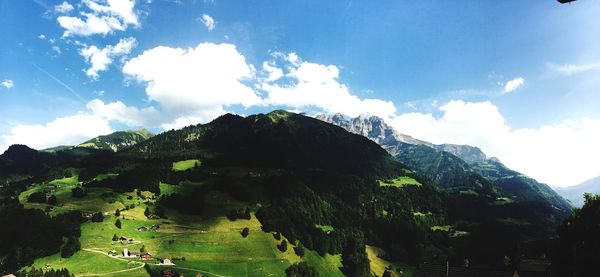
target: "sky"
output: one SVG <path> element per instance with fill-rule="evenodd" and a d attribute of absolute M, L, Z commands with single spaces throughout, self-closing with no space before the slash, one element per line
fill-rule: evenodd
<path fill-rule="evenodd" d="M 0 9 L 0 152 L 17 143 L 40 149 L 61 145 L 74 145 L 93 137 L 119 130 L 146 128 L 158 132 L 209 121 L 227 112 L 246 115 L 282 109 L 310 114 L 338 112 L 353 117 L 362 114 L 379 116 L 401 133 L 435 143 L 469 144 L 480 147 L 487 155 L 497 157 L 509 167 L 553 186 L 571 186 L 600 175 L 600 22 L 600 1 L 582 0 L 564 5 L 552 0 L 521 1 L 339 1 L 109 0 L 2 0 Z"/>

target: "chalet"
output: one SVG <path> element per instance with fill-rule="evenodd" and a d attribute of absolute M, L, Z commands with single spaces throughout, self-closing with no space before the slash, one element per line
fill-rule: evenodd
<path fill-rule="evenodd" d="M 153 225 L 152 225 L 150 229 L 153 231 L 155 231 L 159 229 L 159 225 L 155 224 Z"/>
<path fill-rule="evenodd" d="M 108 255 L 111 256 L 117 256 L 117 251 L 116 250 L 112 250 L 108 252 Z"/>
<path fill-rule="evenodd" d="M 122 256 L 125 258 L 128 258 L 137 257 L 132 253 L 126 248 L 124 248 L 122 252 Z"/>
<path fill-rule="evenodd" d="M 162 260 L 160 264 L 161 265 L 165 265 L 170 266 L 175 265 L 170 259 L 166 258 Z"/>
<path fill-rule="evenodd" d="M 119 241 L 126 242 L 128 241 L 128 238 L 124 236 L 121 236 L 119 239 Z"/>
<path fill-rule="evenodd" d="M 144 253 L 140 255 L 140 257 L 142 260 L 146 260 L 154 258 L 152 257 L 153 256 L 148 253 Z"/>
<path fill-rule="evenodd" d="M 148 228 L 144 226 L 141 226 L 136 229 L 139 231 L 147 231 L 148 229 Z"/>

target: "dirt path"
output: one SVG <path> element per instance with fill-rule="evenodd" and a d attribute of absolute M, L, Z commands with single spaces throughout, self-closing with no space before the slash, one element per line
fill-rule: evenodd
<path fill-rule="evenodd" d="M 92 276 L 102 276 L 120 273 L 137 270 L 143 268 L 146 263 L 118 257 L 119 256 L 113 256 L 109 255 L 105 252 L 97 249 L 89 248 L 84 248 L 82 250 L 107 256 L 107 257 L 122 261 L 133 262 L 141 265 L 132 268 L 115 271 L 104 273 L 90 274 L 86 274 L 76 275 L 77 277 Z M 218 277 L 230 277 L 225 275 L 221 275 L 207 271 L 197 269 L 193 268 L 180 267 L 176 266 L 169 266 L 169 268 L 178 269 L 189 270 L 199 272 L 208 275 Z M 155 266 L 162 266 L 159 264 L 149 264 Z"/>

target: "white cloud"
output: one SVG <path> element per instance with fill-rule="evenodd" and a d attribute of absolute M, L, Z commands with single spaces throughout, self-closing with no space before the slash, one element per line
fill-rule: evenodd
<path fill-rule="evenodd" d="M 65 1 L 64 0 L 61 4 L 54 6 L 54 8 L 56 12 L 65 14 L 71 12 L 74 8 L 71 4 Z"/>
<path fill-rule="evenodd" d="M 600 62 L 593 62 L 595 63 L 579 64 L 566 64 L 558 65 L 560 64 L 548 63 L 546 67 L 552 71 L 553 71 L 566 76 L 582 73 L 589 71 L 596 70 L 600 69 Z"/>
<path fill-rule="evenodd" d="M 130 53 L 132 49 L 136 46 L 137 42 L 135 38 L 131 37 L 125 39 L 121 39 L 116 45 L 109 45 L 102 49 L 100 49 L 95 46 L 91 46 L 81 49 L 80 55 L 84 57 L 86 62 L 92 66 L 85 71 L 88 76 L 95 80 L 99 78 L 98 72 L 107 70 L 109 65 L 112 63 L 114 58 L 117 57 L 126 55 Z"/>
<path fill-rule="evenodd" d="M 263 101 L 245 82 L 254 79 L 255 71 L 254 67 L 246 63 L 244 56 L 239 53 L 233 44 L 225 44 L 200 43 L 196 48 L 183 49 L 160 46 L 146 51 L 142 54 L 127 61 L 123 67 L 124 74 L 146 85 L 146 93 L 149 99 L 159 103 L 163 112 L 171 118 L 195 118 L 206 122 L 223 113 L 224 106 L 235 105 L 241 105 L 247 107 L 259 104 Z"/>
<path fill-rule="evenodd" d="M 51 49 L 58 54 L 61 54 L 61 50 L 60 47 L 55 45 L 56 46 L 52 46 Z"/>
<path fill-rule="evenodd" d="M 93 112 L 94 115 L 110 120 L 115 120 L 129 126 L 154 126 L 159 122 L 161 115 L 154 107 L 150 107 L 139 109 L 135 107 L 127 106 L 122 101 L 117 101 L 106 104 L 101 100 L 95 99 L 87 103 L 86 107 Z"/>
<path fill-rule="evenodd" d="M 95 115 L 80 114 L 72 116 L 61 117 L 45 124 L 23 125 L 18 125 L 12 128 L 8 134 L 2 136 L 4 140 L 4 146 L 1 148 L 6 148 L 10 145 L 15 144 L 24 144 L 36 149 L 43 149 L 59 145 L 75 145 L 94 137 L 111 133 L 113 131 L 110 127 L 107 120 Z"/>
<path fill-rule="evenodd" d="M 213 18 L 207 14 L 203 14 L 201 18 L 202 23 L 206 26 L 209 31 L 212 31 L 215 27 L 215 22 Z"/>
<path fill-rule="evenodd" d="M 562 186 L 573 185 L 596 176 L 600 175 L 597 165 L 597 160 L 600 155 L 600 148 L 596 146 L 600 138 L 600 120 L 596 119 L 583 118 L 576 120 L 565 120 L 559 123 L 546 125 L 535 128 L 514 129 L 506 123 L 504 117 L 495 105 L 489 102 L 481 102 L 475 103 L 458 100 L 449 102 L 439 108 L 442 114 L 439 118 L 431 114 L 415 113 L 400 114 L 391 121 L 391 125 L 400 132 L 434 143 L 446 143 L 467 144 L 480 147 L 486 154 L 500 158 L 507 166 L 539 180 L 553 185 Z"/>
<path fill-rule="evenodd" d="M 392 102 L 375 99 L 361 99 L 351 93 L 347 86 L 339 82 L 339 69 L 333 65 L 325 65 L 303 61 L 295 52 L 285 55 L 274 53 L 274 57 L 282 58 L 286 68 L 286 73 L 282 74 L 283 70 L 267 63 L 263 64 L 263 68 L 268 74 L 268 78 L 260 83 L 259 87 L 269 94 L 265 101 L 267 104 L 287 106 L 294 108 L 300 108 L 315 107 L 329 113 L 339 112 L 351 116 L 357 116 L 361 114 L 368 114 L 388 118 L 395 114 L 396 108 Z"/>
<path fill-rule="evenodd" d="M 137 13 L 134 9 L 135 4 L 135 0 L 107 0 L 105 5 L 100 4 L 100 0 L 81 0 L 90 12 L 80 12 L 81 17 L 69 16 L 60 16 L 56 19 L 65 30 L 62 37 L 66 37 L 74 35 L 87 36 L 98 34 L 106 35 L 117 30 L 122 31 L 126 30 L 129 25 L 136 27 L 140 25 Z"/>
<path fill-rule="evenodd" d="M 14 87 L 14 82 L 12 80 L 8 79 L 5 80 L 1 83 L 5 88 L 10 89 Z"/>
<path fill-rule="evenodd" d="M 524 84 L 525 80 L 521 77 L 518 77 L 511 80 L 507 81 L 504 87 L 504 93 L 508 93 L 512 92 Z"/>
<path fill-rule="evenodd" d="M 46 38 L 44 34 L 40 34 L 38 37 L 39 39 L 44 40 Z"/>

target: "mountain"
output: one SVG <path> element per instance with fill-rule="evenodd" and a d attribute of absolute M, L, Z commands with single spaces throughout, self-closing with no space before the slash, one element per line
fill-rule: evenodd
<path fill-rule="evenodd" d="M 377 142 L 392 155 L 405 164 L 435 181 L 439 188 L 453 195 L 473 194 L 495 199 L 509 200 L 508 207 L 516 203 L 539 203 L 542 210 L 550 220 L 551 225 L 557 225 L 571 212 L 570 204 L 549 187 L 508 168 L 495 158 L 489 158 L 478 148 L 474 146 L 446 144 L 436 145 L 401 134 L 385 123 L 379 117 L 360 117 L 352 119 L 346 119 L 340 114 L 333 115 L 319 115 L 315 118 L 343 127 L 352 132 L 366 136 Z M 537 220 L 531 216 L 529 220 Z"/>
<path fill-rule="evenodd" d="M 552 237 L 563 210 L 552 206 L 534 182 L 524 187 L 521 177 L 492 179 L 480 175 L 466 162 L 453 154 L 433 148 L 431 144 L 395 132 L 378 119 L 362 118 L 356 121 L 354 130 L 375 137 L 381 142 L 388 142 L 384 148 L 371 139 L 318 119 L 284 111 L 246 116 L 227 114 L 207 123 L 161 133 L 117 152 L 78 147 L 56 152 L 39 152 L 24 146 L 13 146 L 0 157 L 0 171 L 9 176 L 23 175 L 21 179 L 6 179 L 6 185 L 0 187 L 0 274 L 10 273 L 30 265 L 41 268 L 47 265 L 64 267 L 76 275 L 117 271 L 132 270 L 132 275 L 164 275 L 157 259 L 146 263 L 133 258 L 131 263 L 105 263 L 107 251 L 115 250 L 120 257 L 122 248 L 142 248 L 154 257 L 167 257 L 176 264 L 171 270 L 191 276 L 207 270 L 216 275 L 233 276 L 258 276 L 283 275 L 285 271 L 307 267 L 323 276 L 371 276 L 372 266 L 395 263 L 389 270 L 398 276 L 401 271 L 412 273 L 419 265 L 444 263 L 463 264 L 467 258 L 471 265 L 491 266 L 504 265 L 507 255 L 517 263 L 525 251 L 539 255 L 544 251 L 528 248 L 528 242 Z M 134 245 L 115 243 L 121 237 L 141 242 Z M 472 158 L 473 150 L 455 150 Z M 48 230 L 40 242 L 38 233 L 40 229 Z M 367 249 L 379 249 L 376 258 Z M 441 186 L 436 180 L 448 182 Z"/>
<path fill-rule="evenodd" d="M 444 144 L 432 146 L 436 149 L 440 151 L 444 151 L 452 154 L 461 159 L 469 164 L 471 164 L 488 160 L 488 157 L 477 147 L 466 145 Z"/>
<path fill-rule="evenodd" d="M 599 176 L 573 186 L 564 188 L 556 188 L 557 192 L 570 201 L 574 206 L 579 207 L 583 206 L 584 202 L 584 196 L 583 198 L 584 193 L 600 194 L 600 176 Z"/>
<path fill-rule="evenodd" d="M 4 226 L 0 236 L 0 273 L 7 273 L 31 264 L 39 268 L 47 264 L 65 267 L 76 274 L 82 274 L 81 261 L 102 272 L 128 269 L 126 262 L 105 267 L 106 249 L 121 252 L 122 248 L 134 248 L 113 243 L 112 238 L 122 236 L 142 241 L 147 252 L 159 257 L 170 257 L 187 276 L 208 269 L 216 274 L 231 276 L 256 276 L 283 275 L 286 268 L 300 260 L 317 269 L 322 276 L 370 276 L 369 257 L 365 250 L 367 245 L 382 248 L 386 256 L 379 259 L 399 260 L 415 265 L 425 261 L 446 259 L 451 253 L 449 240 L 437 240 L 441 236 L 450 236 L 448 231 L 431 238 L 432 227 L 447 225 L 445 196 L 426 178 L 415 174 L 372 140 L 316 119 L 283 111 L 244 117 L 228 114 L 207 123 L 165 132 L 117 152 L 104 151 L 78 147 L 54 153 L 41 152 L 15 145 L 0 160 L 35 160 L 38 154 L 48 158 L 43 170 L 27 172 L 32 178 L 15 189 L 0 188 L 7 201 L 0 201 L 0 223 Z M 37 223 L 53 226 L 43 244 L 24 243 L 34 235 L 9 222 L 29 222 L 28 230 L 39 230 Z M 140 227 L 160 225 L 159 229 L 144 233 Z M 102 254 L 78 250 L 102 248 Z M 161 270 L 160 266 L 150 265 L 148 270 Z M 90 218 L 78 222 L 82 213 Z M 20 244 L 29 247 L 26 252 L 21 251 Z M 52 171 L 68 175 L 47 174 Z M 67 219 L 77 218 L 77 224 Z M 28 214 L 15 220 L 19 214 Z"/>
<path fill-rule="evenodd" d="M 116 152 L 151 138 L 154 134 L 145 129 L 141 129 L 134 131 L 120 131 L 112 133 L 108 135 L 100 136 L 89 140 L 78 145 L 77 147 L 110 150 Z"/>

